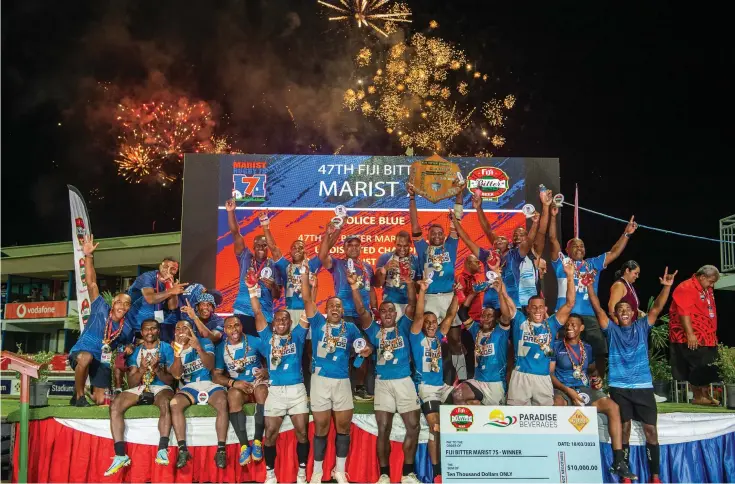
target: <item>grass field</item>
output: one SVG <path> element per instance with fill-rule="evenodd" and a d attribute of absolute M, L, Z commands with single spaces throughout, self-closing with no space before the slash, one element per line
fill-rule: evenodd
<path fill-rule="evenodd" d="M 53 417 L 66 418 L 82 418 L 101 419 L 108 418 L 109 410 L 107 406 L 82 408 L 70 407 L 68 403 L 69 399 L 50 397 L 49 406 L 30 410 L 30 419 L 41 419 Z M 659 403 L 658 408 L 659 413 L 672 413 L 676 412 L 693 413 L 735 413 L 735 409 L 727 409 L 720 407 L 706 407 L 687 404 L 669 403 Z M 17 397 L 2 397 L 0 401 L 0 415 L 10 421 L 17 421 L 19 417 L 19 401 Z M 153 406 L 137 406 L 129 409 L 125 418 L 145 418 L 158 416 L 158 409 Z M 187 416 L 196 417 L 204 417 L 215 416 L 215 411 L 209 406 L 194 405 L 188 408 L 186 412 Z M 373 412 L 372 403 L 355 402 L 355 413 L 368 414 Z M 251 416 L 254 412 L 254 405 L 246 405 L 246 413 Z"/>

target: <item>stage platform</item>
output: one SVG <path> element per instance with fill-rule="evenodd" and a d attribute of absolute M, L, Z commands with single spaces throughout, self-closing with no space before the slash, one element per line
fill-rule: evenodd
<path fill-rule="evenodd" d="M 31 409 L 29 467 L 29 482 L 264 482 L 265 468 L 262 462 L 242 468 L 236 464 L 239 448 L 234 432 L 230 429 L 227 441 L 228 468 L 222 470 L 215 468 L 213 461 L 216 444 L 214 429 L 214 412 L 209 406 L 192 406 L 187 411 L 187 442 L 194 458 L 184 469 L 177 471 L 174 466 L 176 447 L 169 447 L 171 463 L 168 467 L 153 464 L 158 440 L 157 407 L 133 407 L 126 414 L 126 431 L 127 451 L 133 461 L 131 466 L 108 478 L 102 477 L 114 453 L 110 434 L 107 407 L 74 408 L 67 405 L 69 399 L 52 399 L 50 407 Z M 659 407 L 659 437 L 661 444 L 661 474 L 664 482 L 735 482 L 735 411 L 681 404 L 661 403 Z M 371 403 L 356 403 L 352 429 L 352 446 L 347 462 L 347 470 L 352 482 L 375 482 L 378 478 L 378 465 L 375 450 L 377 430 Z M 295 482 L 296 472 L 295 436 L 290 421 L 285 419 L 277 446 L 278 458 L 276 471 L 280 482 Z M 648 482 L 642 427 L 635 423 L 631 437 L 631 465 L 641 478 L 640 482 Z M 393 482 L 400 482 L 400 471 L 403 461 L 401 447 L 404 431 L 400 418 L 395 418 L 391 435 L 391 465 Z M 414 469 L 423 482 L 431 482 L 433 477 L 427 448 L 428 430 L 423 421 Z M 600 430 L 601 460 L 605 469 L 613 462 L 605 418 L 600 416 L 598 424 Z M 12 423 L 18 420 L 17 400 L 2 398 L 2 420 Z M 332 428 L 324 467 L 326 477 L 335 463 L 335 453 Z M 252 437 L 254 430 L 253 418 L 248 418 L 248 433 Z M 616 482 L 609 473 L 603 472 L 604 482 Z M 16 439 L 12 455 L 16 461 L 19 451 Z M 250 404 L 245 411 L 251 416 L 254 408 Z M 306 472 L 311 475 L 311 461 Z M 18 477 L 14 469 L 13 481 Z M 313 423 L 309 433 L 313 436 Z"/>

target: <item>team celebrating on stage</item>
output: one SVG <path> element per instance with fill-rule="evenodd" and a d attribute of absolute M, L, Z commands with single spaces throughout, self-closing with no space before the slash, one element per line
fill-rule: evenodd
<path fill-rule="evenodd" d="M 611 471 L 628 483 L 637 479 L 627 464 L 631 419 L 644 423 L 648 462 L 654 483 L 659 481 L 659 451 L 656 430 L 656 405 L 648 362 L 647 337 L 669 296 L 676 272 L 662 271 L 660 293 L 648 313 L 642 312 L 627 273 L 640 269 L 634 261 L 626 262 L 624 274 L 613 286 L 609 312 L 602 309 L 597 295 L 600 272 L 618 259 L 637 227 L 632 219 L 609 252 L 587 259 L 582 239 L 570 239 L 563 254 L 556 233 L 558 211 L 550 190 L 540 187 L 541 213 L 528 214 L 532 225 L 514 230 L 511 241 L 496 233 L 483 212 L 481 197 L 474 193 L 472 203 L 488 244 L 481 248 L 462 227 L 462 189 L 448 215 L 448 236 L 442 224 L 433 224 L 424 232 L 419 224 L 414 187 L 408 184 L 411 231 L 398 231 L 393 252 L 380 256 L 375 268 L 362 259 L 362 238 L 342 233 L 344 214 L 327 225 L 317 252 L 310 258 L 301 240 L 292 241 L 288 254 L 280 250 L 267 213 L 262 213 L 252 248 L 247 247 L 235 216 L 235 200 L 225 202 L 239 275 L 233 315 L 223 318 L 216 313 L 222 294 L 199 284 L 178 282 L 178 261 L 167 257 L 157 270 L 141 274 L 127 292 L 116 295 L 110 307 L 99 293 L 94 266 L 95 240 L 87 235 L 83 247 L 92 314 L 69 356 L 76 382 L 72 405 L 104 404 L 106 388 L 113 391 L 110 416 L 115 455 L 106 477 L 131 464 L 124 441 L 124 412 L 133 405 L 155 405 L 159 410 L 160 441 L 154 463 L 169 466 L 169 437 L 172 426 L 177 440 L 176 468 L 184 468 L 192 458 L 187 446 L 185 408 L 206 403 L 216 410 L 217 451 L 213 460 L 220 469 L 228 466 L 225 447 L 230 424 L 240 444 L 239 465 L 265 460 L 267 483 L 275 483 L 276 442 L 283 419 L 288 414 L 295 432 L 299 483 L 349 482 L 346 469 L 354 401 L 373 401 L 378 433 L 376 450 L 380 468 L 379 484 L 390 483 L 390 433 L 396 412 L 404 424 L 402 483 L 418 483 L 414 462 L 423 414 L 429 430 L 428 448 L 436 483 L 440 481 L 439 409 L 441 404 L 593 406 L 607 417 L 614 457 Z M 555 307 L 544 299 L 541 283 L 547 267 L 541 255 L 548 241 L 559 291 Z M 331 471 L 323 467 L 331 423 L 335 426 L 336 465 Z M 255 433 L 249 441 L 244 404 L 255 403 Z M 331 274 L 334 288 L 317 288 L 316 273 L 323 269 Z M 462 267 L 456 267 L 460 239 L 470 251 Z M 307 476 L 307 462 L 312 445 L 314 464 L 311 476 Z M 90 400 L 84 396 L 87 377 L 93 388 Z M 309 441 L 309 413 L 314 419 L 314 437 Z M 122 391 L 122 372 L 127 372 L 127 389 Z M 610 394 L 601 390 L 606 373 Z M 322 314 L 316 303 L 326 298 Z M 382 287 L 382 302 L 374 289 Z"/>

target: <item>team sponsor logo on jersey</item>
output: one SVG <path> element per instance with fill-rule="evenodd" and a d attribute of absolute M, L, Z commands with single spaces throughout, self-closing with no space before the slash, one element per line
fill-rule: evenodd
<path fill-rule="evenodd" d="M 484 344 L 480 345 L 480 352 L 479 356 L 484 357 L 491 356 L 495 355 L 495 352 L 494 343 L 490 343 L 488 344 Z"/>

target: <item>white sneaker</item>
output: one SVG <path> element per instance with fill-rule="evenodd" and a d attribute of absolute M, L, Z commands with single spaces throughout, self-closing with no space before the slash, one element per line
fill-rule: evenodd
<path fill-rule="evenodd" d="M 305 470 L 301 469 L 299 469 L 297 476 L 296 484 L 308 484 L 308 483 Z"/>
<path fill-rule="evenodd" d="M 349 483 L 346 472 L 340 472 L 334 471 L 332 474 L 332 478 L 339 484 L 349 484 Z"/>
<path fill-rule="evenodd" d="M 310 484 L 321 484 L 322 480 L 323 472 L 313 472 L 311 477 Z"/>
<path fill-rule="evenodd" d="M 656 403 L 659 403 L 666 402 L 668 398 L 654 394 L 654 398 Z"/>
<path fill-rule="evenodd" d="M 384 474 L 382 474 L 376 484 L 391 484 L 391 481 L 389 476 Z"/>
<path fill-rule="evenodd" d="M 420 481 L 415 473 L 410 473 L 410 474 L 406 476 L 402 476 L 401 480 L 401 484 L 421 484 L 421 481 Z"/>
<path fill-rule="evenodd" d="M 267 471 L 265 482 L 264 480 L 264 484 L 277 484 L 277 480 L 276 477 L 275 472 L 269 473 Z"/>

